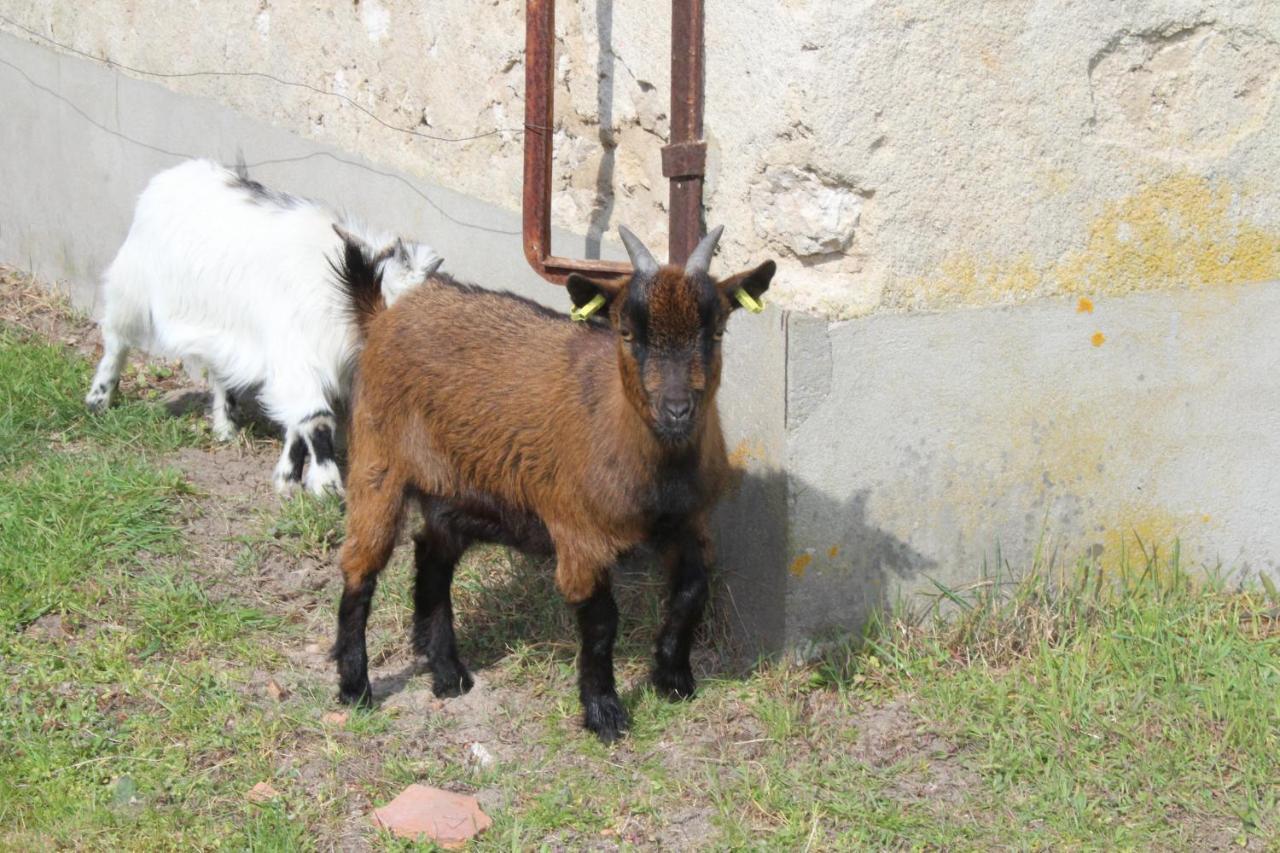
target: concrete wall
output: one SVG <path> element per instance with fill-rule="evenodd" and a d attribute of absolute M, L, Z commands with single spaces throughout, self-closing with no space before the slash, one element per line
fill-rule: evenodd
<path fill-rule="evenodd" d="M 1240 572 L 1278 571 L 1280 491 L 1268 474 L 1280 448 L 1279 348 L 1268 333 L 1280 318 L 1280 274 L 1280 198 L 1269 179 L 1280 172 L 1280 17 L 1269 2 L 822 2 L 708 4 L 709 221 L 729 224 L 719 263 L 727 270 L 771 254 L 782 262 L 767 314 L 733 320 L 722 405 L 741 482 L 717 515 L 721 557 L 730 579 L 728 606 L 753 647 L 770 650 L 859 624 L 869 610 L 940 582 L 962 584 L 999 559 L 1023 569 L 1042 543 L 1069 560 L 1086 553 L 1111 566 L 1138 543 L 1181 544 L 1186 562 Z M 32 30 L 0 37 L 0 184 L 16 202 L 0 207 L 0 259 L 79 286 L 84 295 L 126 231 L 132 199 L 150 174 L 188 153 L 231 159 L 240 148 L 263 180 L 330 201 L 438 246 L 453 271 L 564 307 L 563 294 L 528 273 L 518 243 L 520 134 L 506 131 L 454 144 L 403 133 L 467 135 L 521 124 L 523 3 L 376 2 L 317 8 L 304 3 L 0 2 L 0 14 Z M 626 221 L 661 248 L 665 218 L 657 152 L 666 134 L 666 10 L 631 0 L 560 3 L 557 252 L 618 255 L 606 233 Z M 152 81 L 50 48 L 39 35 L 146 70 L 253 69 L 349 97 L 377 119 L 336 97 L 254 76 L 169 78 Z"/>

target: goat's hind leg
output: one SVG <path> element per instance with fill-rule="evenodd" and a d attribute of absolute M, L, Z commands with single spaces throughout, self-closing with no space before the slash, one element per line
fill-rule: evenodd
<path fill-rule="evenodd" d="M 456 565 L 469 544 L 469 539 L 450 527 L 444 517 L 445 506 L 430 499 L 422 501 L 424 525 L 415 536 L 415 577 L 413 641 L 415 651 L 426 658 L 432 673 L 433 691 L 437 697 L 457 696 L 469 691 L 475 683 L 458 655 L 451 598 L 451 586 Z"/>
<path fill-rule="evenodd" d="M 103 355 L 97 367 L 90 389 L 85 398 L 85 404 L 92 413 L 99 413 L 106 410 L 118 385 L 120 376 L 127 359 L 129 347 L 122 337 L 109 325 L 105 323 L 102 325 L 103 347 Z"/>
<path fill-rule="evenodd" d="M 384 477 L 377 479 L 366 477 L 352 493 L 348 506 L 347 536 L 338 557 L 344 578 L 344 588 L 339 607 L 337 638 L 332 652 L 339 674 L 339 699 L 346 704 L 370 705 L 373 701 L 368 674 L 366 626 L 378 575 L 384 568 L 393 550 L 399 526 L 403 501 L 403 485 Z"/>

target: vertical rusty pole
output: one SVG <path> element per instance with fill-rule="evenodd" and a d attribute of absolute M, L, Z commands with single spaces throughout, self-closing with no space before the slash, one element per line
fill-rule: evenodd
<path fill-rule="evenodd" d="M 555 46 L 555 0 L 526 0 L 526 93 L 523 189 L 523 249 L 530 266 L 546 280 L 562 284 L 572 271 L 603 277 L 631 273 L 628 263 L 555 257 L 551 252 L 551 198 Z M 703 0 L 673 0 L 671 84 L 671 140 L 662 150 L 663 173 L 669 180 L 669 261 L 682 266 L 702 235 L 702 194 L 706 147 L 703 141 Z"/>
<path fill-rule="evenodd" d="M 555 0 L 526 0 L 526 92 L 523 196 L 523 223 L 524 249 L 527 260 L 536 271 L 545 276 L 545 261 L 551 252 L 551 197 L 552 157 L 555 15 Z"/>
<path fill-rule="evenodd" d="M 669 201 L 669 263 L 683 265 L 702 235 L 702 194 L 705 169 L 705 144 L 703 138 L 704 68 L 704 15 L 703 0 L 672 0 L 672 30 L 670 143 L 662 149 L 663 174 L 670 180 Z"/>

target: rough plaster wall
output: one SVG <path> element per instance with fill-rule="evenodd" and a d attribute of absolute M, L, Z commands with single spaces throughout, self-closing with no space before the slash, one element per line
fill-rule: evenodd
<path fill-rule="evenodd" d="M 710 142 L 709 219 L 728 224 L 723 259 L 738 266 L 769 252 L 782 260 L 774 301 L 840 318 L 871 312 L 999 303 L 1052 294 L 1097 295 L 1264 279 L 1280 276 L 1280 195 L 1271 190 L 1280 168 L 1280 15 L 1273 1 L 933 0 L 740 0 L 707 4 L 707 126 Z M 523 4 L 520 0 L 361 0 L 329 4 L 291 0 L 242 0 L 213 4 L 174 0 L 0 0 L 4 15 L 94 55 L 155 71 L 255 70 L 347 95 L 388 123 L 448 137 L 506 130 L 454 145 L 392 131 L 337 99 L 255 77 L 180 77 L 160 81 L 179 91 L 210 96 L 256 117 L 505 207 L 518 208 L 521 163 Z M 667 133 L 669 5 L 641 0 L 562 0 L 558 5 L 556 224 L 593 237 L 626 221 L 658 248 L 665 247 L 665 188 L 657 152 Z"/>

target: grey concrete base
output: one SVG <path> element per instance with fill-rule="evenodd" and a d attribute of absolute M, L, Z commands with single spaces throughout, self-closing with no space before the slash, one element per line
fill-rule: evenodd
<path fill-rule="evenodd" d="M 1280 349 L 1273 332 L 1280 320 L 1280 283 L 1100 299 L 1089 314 L 1064 301 L 931 315 L 883 316 L 836 325 L 792 316 L 788 329 L 787 469 L 790 473 L 790 546 L 785 636 L 792 642 L 858 623 L 858 615 L 918 592 L 936 592 L 935 580 L 957 587 L 990 573 L 1028 570 L 1039 548 L 1045 562 L 1072 563 L 1085 554 L 1111 569 L 1155 547 L 1167 555 L 1179 541 L 1183 566 L 1244 578 L 1263 570 L 1275 575 L 1280 553 Z"/>
<path fill-rule="evenodd" d="M 1088 553 L 1104 564 L 1118 564 L 1122 550 L 1182 543 L 1184 563 L 1246 574 L 1275 570 L 1280 558 L 1280 491 L 1271 472 L 1280 450 L 1280 350 L 1270 331 L 1280 325 L 1280 286 L 1271 284 L 1100 299 L 1091 314 L 1062 301 L 929 315 L 884 315 L 838 324 L 776 311 L 736 317 L 729 331 L 721 406 L 733 458 L 746 472 L 716 515 L 720 564 L 728 584 L 723 603 L 748 651 L 769 652 L 860 626 L 871 611 L 943 583 L 960 586 L 1001 565 L 1025 571 L 1038 548 L 1060 562 Z M 324 200 L 437 247 L 453 273 L 491 286 L 512 289 L 564 310 L 565 294 L 534 277 L 522 259 L 517 214 L 365 164 L 226 110 L 0 34 L 0 181 L 8 202 L 0 207 L 0 260 L 70 285 L 81 304 L 91 305 L 95 281 L 126 233 L 135 197 L 152 174 L 189 154 L 231 160 L 242 150 L 257 176 L 284 189 Z M 558 233 L 557 252 L 582 255 L 583 237 Z"/>

